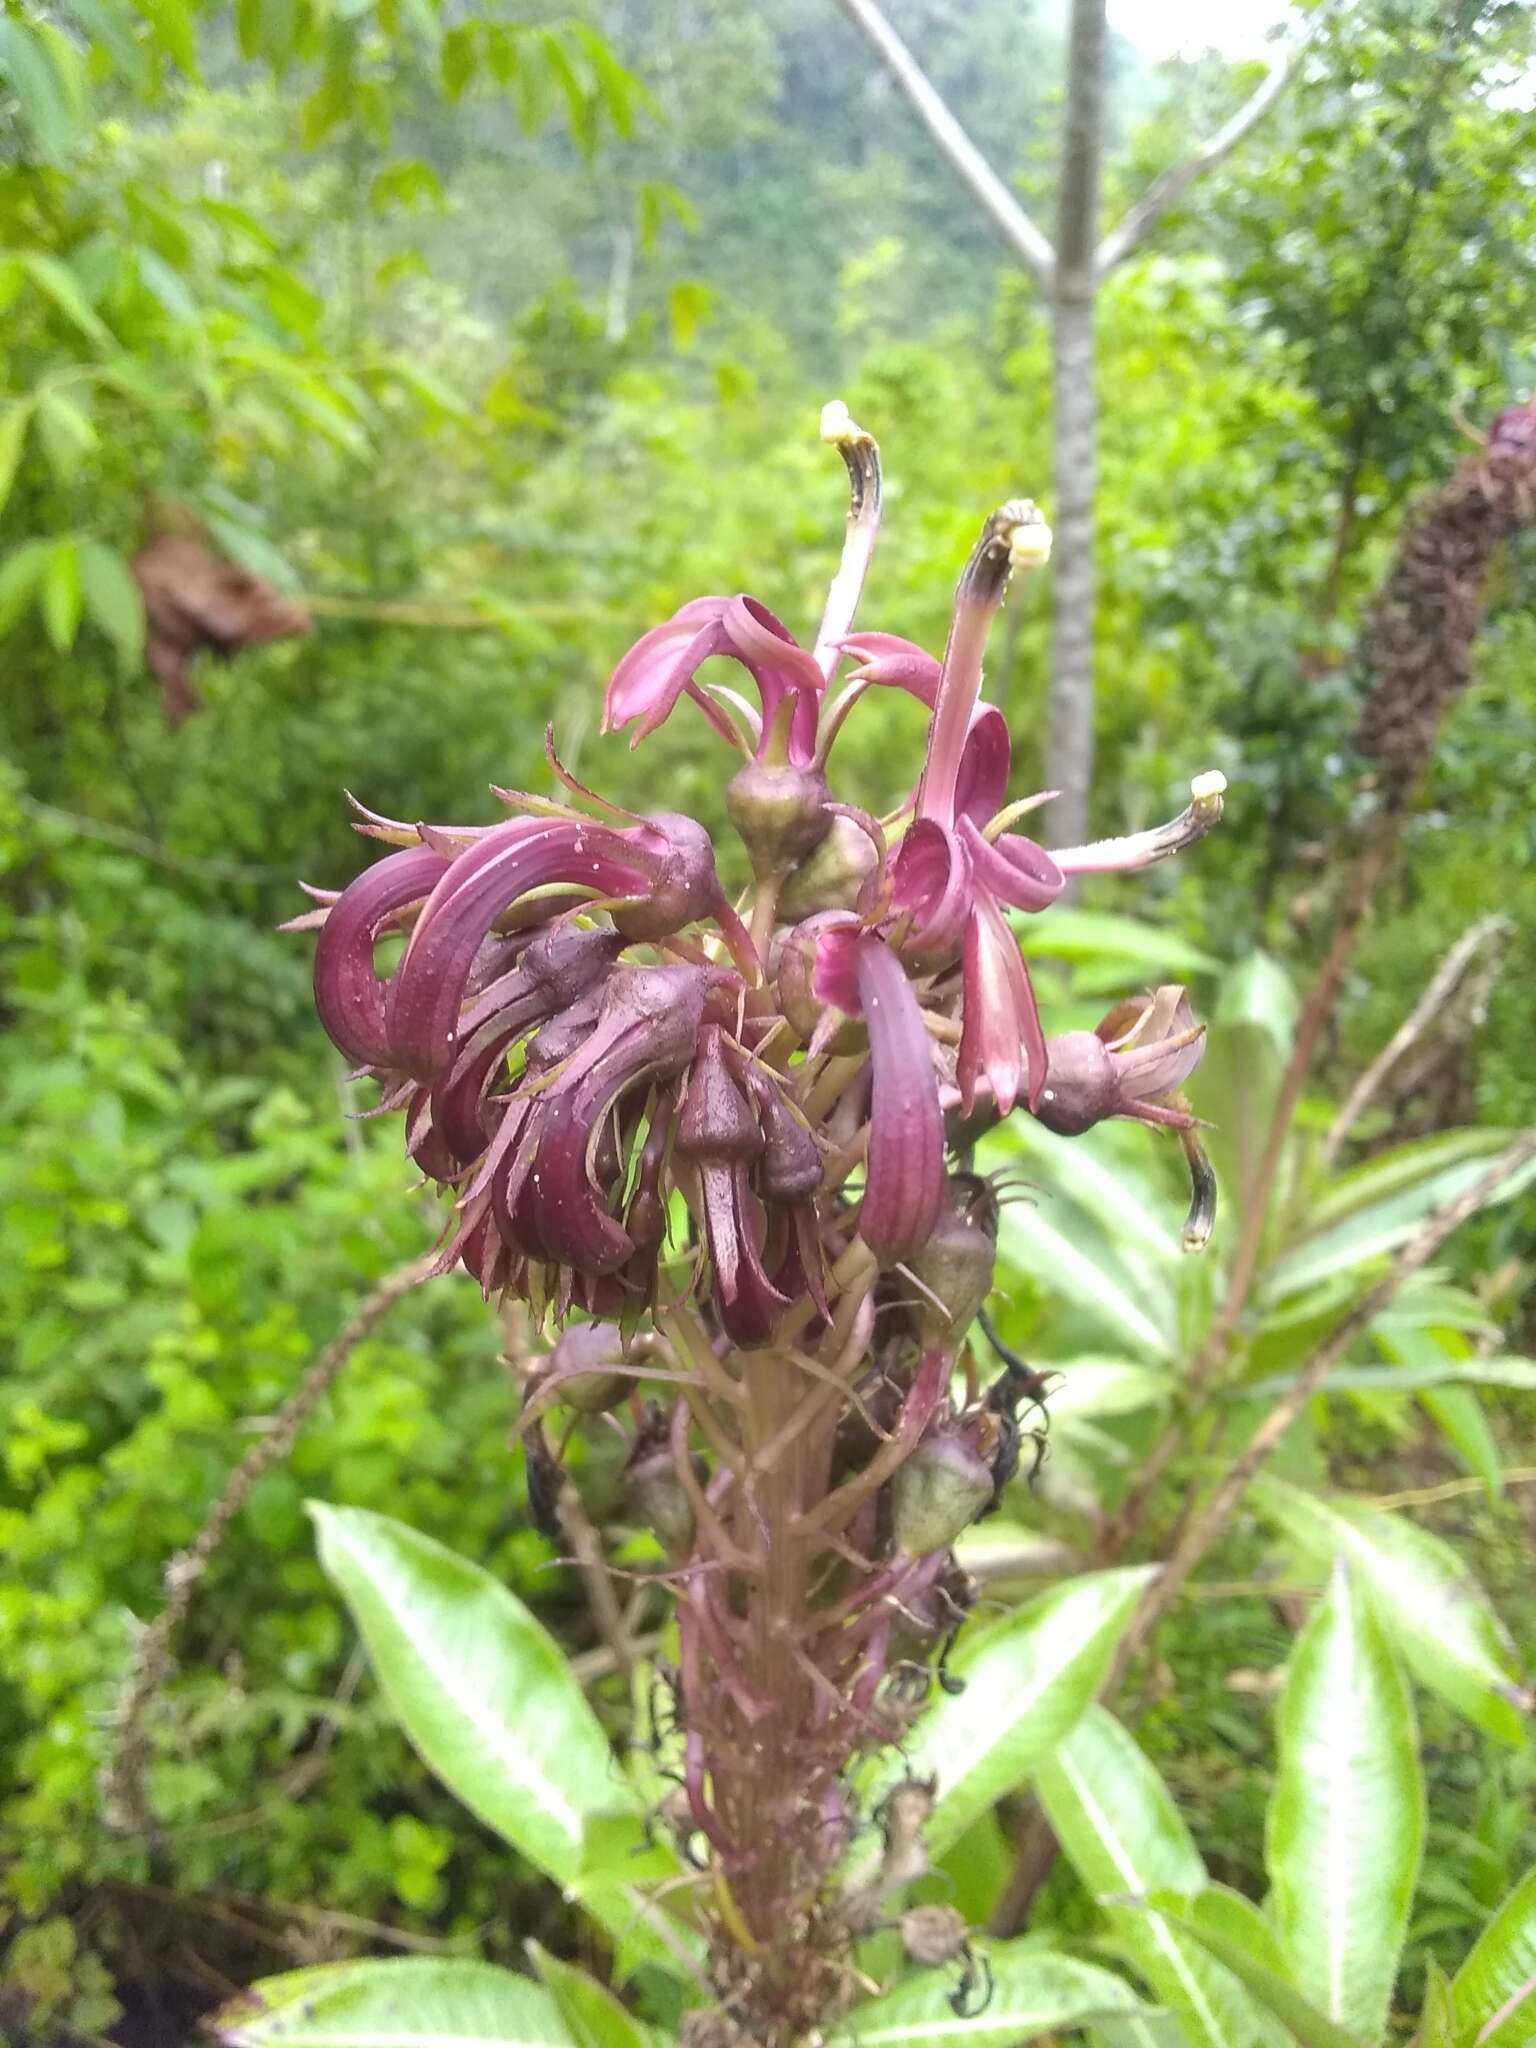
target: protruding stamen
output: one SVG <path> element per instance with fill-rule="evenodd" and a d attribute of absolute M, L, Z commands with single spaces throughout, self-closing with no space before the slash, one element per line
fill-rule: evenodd
<path fill-rule="evenodd" d="M 832 581 L 813 653 L 823 675 L 829 678 L 839 656 L 835 643 L 850 631 L 877 538 L 881 518 L 882 488 L 879 449 L 874 437 L 855 423 L 842 400 L 831 400 L 823 409 L 820 422 L 820 439 L 837 449 L 849 471 L 850 505 L 841 563 Z"/>
<path fill-rule="evenodd" d="M 1064 874 L 1125 871 L 1149 866 L 1196 843 L 1222 819 L 1227 778 L 1218 770 L 1210 770 L 1197 775 L 1191 782 L 1191 802 L 1179 816 L 1164 824 L 1142 832 L 1057 851 L 1055 859 Z"/>

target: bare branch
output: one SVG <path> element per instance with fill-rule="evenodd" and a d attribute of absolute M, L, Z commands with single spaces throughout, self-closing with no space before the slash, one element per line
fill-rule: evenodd
<path fill-rule="evenodd" d="M 1507 918 L 1492 914 L 1471 925 L 1447 952 L 1413 1010 L 1357 1080 L 1328 1133 L 1321 1153 L 1324 1166 L 1331 1166 L 1348 1135 L 1381 1086 L 1388 1073 L 1434 1021 L 1482 946 L 1500 940 L 1511 930 Z"/>
<path fill-rule="evenodd" d="M 1054 287 L 1055 257 L 1050 241 L 1034 224 L 1011 191 L 995 173 L 873 0 L 838 0 L 846 15 L 864 36 L 937 145 L 1019 260 L 1047 293 Z"/>
<path fill-rule="evenodd" d="M 1158 176 L 1098 246 L 1095 261 L 1096 274 L 1102 277 L 1136 251 L 1152 230 L 1201 176 L 1225 159 L 1262 119 L 1284 90 L 1306 38 L 1281 54 L 1256 90 L 1234 115 L 1187 157 Z"/>

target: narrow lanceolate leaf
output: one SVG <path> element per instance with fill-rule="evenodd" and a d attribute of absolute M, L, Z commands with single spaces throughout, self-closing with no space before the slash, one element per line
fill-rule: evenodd
<path fill-rule="evenodd" d="M 1160 2002 L 1176 2012 L 1190 2048 L 1265 2048 L 1285 2037 L 1236 1978 L 1212 1958 L 1194 1937 L 1145 1903 L 1156 1893 L 1192 1900 L 1207 1884 L 1203 1863 L 1164 1784 L 1132 1738 L 1105 1709 L 1090 1707 L 1036 1775 L 1036 1788 L 1054 1832 L 1082 1882 L 1105 1906 L 1115 1939 Z"/>
<path fill-rule="evenodd" d="M 577 2048 L 549 1992 L 529 1980 L 471 1959 L 406 1958 L 338 1964 L 293 1972 L 260 1982 L 219 2010 L 207 2025 L 221 2048 L 474 2048 Z"/>
<path fill-rule="evenodd" d="M 1364 1596 L 1358 1579 L 1341 1562 L 1293 1654 L 1277 1718 L 1279 1764 L 1267 1819 L 1266 1853 L 1275 1920 L 1298 1987 L 1330 2019 L 1374 2041 L 1385 2028 L 1423 1847 L 1424 1796 L 1411 1698 L 1390 1644 Z"/>
<path fill-rule="evenodd" d="M 1417 2032 L 1414 2038 L 1414 2048 L 1456 2048 L 1455 2008 L 1451 1985 L 1432 1956 L 1427 1963 L 1425 1998 Z"/>
<path fill-rule="evenodd" d="M 468 1808 L 619 1935 L 624 1954 L 676 1962 L 684 1938 L 635 1884 L 586 1873 L 583 1837 L 597 1816 L 638 1808 L 637 1798 L 615 1763 L 606 1737 L 554 1640 L 523 1604 L 482 1569 L 399 1522 L 368 1511 L 312 1504 L 323 1564 L 350 1605 L 384 1690 L 405 1731 L 425 1761 Z"/>
<path fill-rule="evenodd" d="M 551 1997 L 577 2048 L 648 2048 L 647 2032 L 606 1988 L 581 1969 L 548 1953 L 535 1941 L 527 1943 L 531 1962 Z"/>
<path fill-rule="evenodd" d="M 853 2012 L 833 2038 L 871 2048 L 925 2048 L 925 2044 L 956 2042 L 967 2048 L 1005 2048 L 1111 2015 L 1137 2016 L 1146 2010 L 1126 1982 L 1103 1968 L 1055 1952 L 1034 1938 L 985 1946 L 992 1977 L 992 1995 L 981 2011 L 962 2018 L 951 2004 L 956 1985 L 953 1971 L 929 1970 Z"/>
<path fill-rule="evenodd" d="M 1256 1908 L 1236 1894 L 1228 1894 L 1226 1906 L 1244 1908 L 1247 1912 L 1210 1914 L 1201 1910 L 1213 1895 L 1208 1891 L 1192 1904 L 1156 1894 L 1152 1903 L 1162 1911 L 1169 1927 L 1187 1935 L 1234 1976 L 1252 1993 L 1259 2005 L 1285 2028 L 1288 2035 L 1303 2048 L 1374 2048 L 1376 2035 L 1368 2043 L 1322 2012 L 1298 1990 L 1284 1969 L 1282 1958 L 1265 1953 L 1273 1939 Z"/>
<path fill-rule="evenodd" d="M 1450 1547 L 1400 1516 L 1339 1497 L 1324 1498 L 1270 1477 L 1256 1480 L 1250 1494 L 1255 1506 L 1309 1555 L 1328 1567 L 1336 1556 L 1345 1557 L 1369 1593 L 1373 1607 L 1417 1679 L 1482 1728 L 1512 1743 L 1523 1741 L 1523 1697 L 1512 1676 L 1513 1662 L 1509 1640 L 1482 1590 Z"/>
<path fill-rule="evenodd" d="M 1150 1572 L 1139 1567 L 1085 1575 L 1062 1585 L 1007 1617 L 1002 1623 L 963 1642 L 950 1667 L 964 1688 L 956 1694 L 940 1692 L 912 1730 L 896 1774 L 936 1777 L 936 1803 L 924 1835 L 931 1854 L 939 1855 L 1003 1795 L 1019 1787 L 1088 1705 L 1103 1683 L 1116 1644 Z"/>
<path fill-rule="evenodd" d="M 1529 2048 L 1536 2040 L 1536 1871 L 1534 1867 L 1500 1908 L 1475 1945 L 1451 1986 L 1457 2043 L 1476 2041 L 1477 2048 Z"/>

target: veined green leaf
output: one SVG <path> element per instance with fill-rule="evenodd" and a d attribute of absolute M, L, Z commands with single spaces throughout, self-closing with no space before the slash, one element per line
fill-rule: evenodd
<path fill-rule="evenodd" d="M 56 478 L 66 483 L 75 475 L 84 457 L 99 446 L 99 438 L 84 405 L 72 394 L 59 390 L 44 390 L 38 397 L 36 415 L 37 429 L 44 453 Z"/>
<path fill-rule="evenodd" d="M 669 1962 L 676 1959 L 672 1930 L 635 1886 L 604 1878 L 580 1880 L 588 1819 L 613 1810 L 635 1810 L 635 1795 L 615 1764 L 607 1739 L 553 1638 L 521 1602 L 484 1570 L 397 1521 L 368 1511 L 311 1503 L 323 1565 L 345 1596 L 360 1628 L 386 1695 L 421 1756 L 468 1808 L 611 1926 Z"/>
<path fill-rule="evenodd" d="M 1167 1789 L 1133 1739 L 1107 1711 L 1095 1705 L 1084 1714 L 1036 1774 L 1036 1789 L 1059 1842 L 1082 1882 L 1105 1906 L 1117 1940 L 1159 2000 L 1176 2012 L 1192 2048 L 1256 2048 L 1275 2039 L 1278 2030 L 1254 2004 L 1249 1993 L 1184 1930 L 1174 1927 L 1162 1911 L 1123 1902 L 1128 1896 L 1146 1902 L 1155 1893 L 1188 1898 L 1206 1887 L 1205 1868 Z"/>
<path fill-rule="evenodd" d="M 1168 1291 L 1171 1274 L 1184 1262 L 1179 1237 L 1184 1216 L 1154 1173 L 1144 1133 L 1132 1134 L 1139 1142 L 1132 1151 L 1119 1131 L 1093 1132 L 1080 1139 L 1062 1138 L 1029 1118 L 1014 1119 L 989 1136 L 979 1148 L 983 1171 L 1022 1164 L 1050 1199 L 1066 1196 L 1087 1210 L 1105 1230 L 1120 1255 L 1130 1257 L 1138 1277 L 1160 1295 Z"/>
<path fill-rule="evenodd" d="M 1354 1392 L 1412 1394 L 1439 1387 L 1482 1385 L 1526 1391 L 1536 1389 L 1536 1360 L 1518 1357 L 1470 1358 L 1462 1362 L 1447 1358 L 1437 1365 L 1340 1367 L 1329 1375 L 1323 1393 Z M 1231 1399 L 1244 1402 L 1273 1398 L 1291 1389 L 1298 1375 L 1282 1374 L 1231 1390 Z"/>
<path fill-rule="evenodd" d="M 530 1941 L 527 1946 L 534 1968 L 553 1999 L 562 2020 L 578 2048 L 649 2048 L 646 2031 L 607 1989 L 581 1969 L 548 1953 L 537 1941 Z"/>
<path fill-rule="evenodd" d="M 1000 1261 L 1023 1272 L 1043 1276 L 1051 1288 L 1099 1319 L 1102 1326 L 1122 1342 L 1128 1341 L 1138 1355 L 1161 1359 L 1173 1356 L 1172 1305 L 1169 1297 L 1155 1304 L 1165 1319 L 1161 1327 L 1146 1304 L 1144 1290 L 1129 1276 L 1106 1243 L 1096 1243 L 1090 1251 L 1081 1241 L 1082 1233 L 1068 1228 L 1059 1203 L 1033 1208 L 1017 1203 L 1004 1207 L 999 1220 L 998 1247 Z"/>
<path fill-rule="evenodd" d="M 1500 1450 L 1475 1393 L 1469 1386 L 1444 1384 L 1419 1391 L 1420 1405 L 1430 1414 L 1467 1469 L 1482 1480 L 1488 1500 L 1493 1501 L 1502 1492 L 1503 1466 Z"/>
<path fill-rule="evenodd" d="M 1326 1594 L 1295 1646 L 1277 1716 L 1279 1762 L 1267 1818 L 1266 1853 L 1276 1921 L 1299 1989 L 1332 2021 L 1373 2041 L 1385 2028 L 1422 1852 L 1425 1822 L 1423 1785 L 1411 1699 L 1390 1644 L 1355 1579 L 1342 1563 L 1336 1565 Z"/>
<path fill-rule="evenodd" d="M 1437 1176 L 1443 1169 L 1475 1159 L 1484 1160 L 1494 1157 L 1511 1142 L 1514 1132 L 1482 1126 L 1444 1132 L 1381 1152 L 1361 1164 L 1333 1177 L 1319 1193 L 1309 1212 L 1309 1220 L 1315 1228 L 1327 1227 L 1360 1210 L 1405 1192 Z"/>
<path fill-rule="evenodd" d="M 1001 1797 L 1021 1784 L 1084 1710 L 1102 1685 L 1116 1644 L 1152 1568 L 1134 1567 L 1084 1575 L 1060 1585 L 990 1628 L 962 1640 L 950 1668 L 965 1684 L 960 1694 L 939 1693 L 911 1731 L 897 1775 L 936 1776 L 938 1795 L 924 1837 L 932 1854 L 940 1854 Z"/>
<path fill-rule="evenodd" d="M 1451 1985 L 1436 1961 L 1431 1956 L 1427 1962 L 1425 1997 L 1418 2030 L 1414 2038 L 1414 2048 L 1456 2048 L 1455 2011 Z"/>
<path fill-rule="evenodd" d="M 50 544 L 36 539 L 23 543 L 0 562 L 0 634 L 8 632 L 20 617 L 34 596 L 48 558 Z"/>
<path fill-rule="evenodd" d="M 262 1981 L 221 2008 L 207 2024 L 222 2048 L 466 2048 L 482 2042 L 489 2048 L 580 2048 L 548 1991 L 526 1979 L 471 1959 L 402 1958 L 344 1963 L 297 1971 Z"/>
<path fill-rule="evenodd" d="M 1372 2034 L 1368 2043 L 1318 2010 L 1249 1938 L 1254 1930 L 1245 1915 L 1237 1925 L 1198 1910 L 1211 1896 L 1207 1892 L 1191 1907 L 1184 1901 L 1157 1894 L 1152 1902 L 1171 1926 L 1187 1934 L 1239 1980 L 1302 2048 L 1372 2048 L 1378 2037 Z M 1262 1930 L 1264 1922 L 1247 1900 L 1241 1901 Z"/>
<path fill-rule="evenodd" d="M 1536 2040 L 1536 1871 L 1534 1867 L 1505 1901 L 1477 1941 L 1452 1983 L 1457 2042 L 1477 2041 L 1477 2048 L 1529 2048 Z"/>
<path fill-rule="evenodd" d="M 857 2042 L 864 2048 L 927 2048 L 927 2044 L 958 2042 L 966 2048 L 1005 2048 L 1112 2014 L 1134 2014 L 1145 2009 L 1130 1987 L 1108 1970 L 1056 1952 L 1034 1937 L 984 1946 L 993 1979 L 993 1994 L 983 2010 L 969 2017 L 956 2016 L 950 2001 L 954 1986 L 951 1972 L 928 1970 L 853 2012 L 834 2036 L 835 2042 Z"/>
<path fill-rule="evenodd" d="M 1525 1738 L 1507 1637 L 1482 1591 L 1451 1547 L 1397 1515 L 1338 1497 L 1324 1498 L 1265 1475 L 1251 1489 L 1253 1504 L 1307 1554 L 1327 1565 L 1342 1555 L 1358 1573 L 1378 1615 L 1417 1678 L 1480 1727 L 1516 1744 Z"/>
<path fill-rule="evenodd" d="M 1053 1428 L 1074 1418 L 1126 1414 L 1168 1401 L 1176 1383 L 1169 1373 L 1127 1360 L 1096 1356 L 1040 1361 L 1038 1370 L 1056 1376 L 1047 1402 Z"/>
<path fill-rule="evenodd" d="M 1353 1211 L 1329 1228 L 1310 1233 L 1271 1268 L 1262 1284 L 1265 1299 L 1272 1299 L 1391 1253 L 1410 1239 L 1429 1212 L 1457 1198 L 1483 1176 L 1489 1161 L 1481 1154 L 1444 1167 L 1414 1185 Z M 1506 1176 L 1485 1205 L 1491 1208 L 1509 1200 L 1536 1181 L 1536 1160 Z"/>
<path fill-rule="evenodd" d="M 1212 1019 L 1213 1026 L 1258 1026 L 1270 1036 L 1281 1056 L 1289 1056 L 1299 1004 L 1294 985 L 1283 967 L 1269 954 L 1257 948 L 1233 966 L 1222 981 Z"/>

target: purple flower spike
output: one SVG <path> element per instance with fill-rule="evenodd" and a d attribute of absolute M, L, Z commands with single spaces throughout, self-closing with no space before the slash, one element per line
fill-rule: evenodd
<path fill-rule="evenodd" d="M 930 1040 L 916 996 L 899 959 L 883 940 L 871 934 L 860 942 L 857 960 L 858 993 L 870 1040 L 872 1083 L 866 1193 L 859 1214 L 859 1233 L 885 1264 L 898 1260 L 920 1245 L 933 1230 L 945 1200 L 944 1133 Z"/>
<path fill-rule="evenodd" d="M 389 985 L 376 973 L 373 948 L 382 930 L 409 905 L 428 898 L 450 865 L 444 858 L 422 847 L 387 856 L 352 883 L 330 908 L 318 942 L 314 966 L 315 1003 L 323 1026 L 340 1051 L 360 1065 L 387 1067 L 394 1064 L 386 1025 Z"/>

